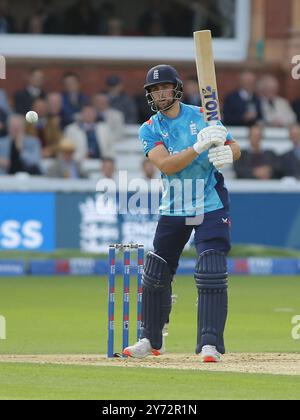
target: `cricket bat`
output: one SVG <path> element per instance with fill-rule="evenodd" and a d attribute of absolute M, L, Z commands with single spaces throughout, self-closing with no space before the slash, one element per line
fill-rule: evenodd
<path fill-rule="evenodd" d="M 210 30 L 206 30 L 202 31 L 198 31 L 194 32 L 194 38 L 196 54 L 196 63 L 199 87 L 204 113 L 204 120 L 210 125 L 215 125 L 221 118 L 215 69 L 212 44 L 212 36 Z"/>

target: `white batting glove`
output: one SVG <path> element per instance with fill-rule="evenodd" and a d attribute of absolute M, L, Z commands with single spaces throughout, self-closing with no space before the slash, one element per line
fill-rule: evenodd
<path fill-rule="evenodd" d="M 193 147 L 196 153 L 200 154 L 207 150 L 213 146 L 223 146 L 226 141 L 228 133 L 225 127 L 221 126 L 210 126 L 205 128 L 198 133 L 197 140 Z"/>
<path fill-rule="evenodd" d="M 228 145 L 216 147 L 209 150 L 208 158 L 211 163 L 217 168 L 215 169 L 219 169 L 228 164 L 232 164 L 233 162 L 233 153 L 231 147 Z"/>

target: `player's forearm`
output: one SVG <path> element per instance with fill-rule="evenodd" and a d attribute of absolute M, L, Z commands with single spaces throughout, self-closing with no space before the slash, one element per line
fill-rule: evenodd
<path fill-rule="evenodd" d="M 161 163 L 160 168 L 161 172 L 162 172 L 168 176 L 170 176 L 181 171 L 191 164 L 198 156 L 198 155 L 193 148 L 189 148 L 189 149 L 175 155 L 169 156 L 164 159 Z"/>
<path fill-rule="evenodd" d="M 230 144 L 231 149 L 233 153 L 233 161 L 236 161 L 240 159 L 241 155 L 241 150 L 239 145 L 236 141 L 232 141 Z"/>

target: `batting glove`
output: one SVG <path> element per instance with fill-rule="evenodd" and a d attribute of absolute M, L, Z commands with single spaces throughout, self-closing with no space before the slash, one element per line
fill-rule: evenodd
<path fill-rule="evenodd" d="M 207 150 L 213 146 L 223 146 L 226 141 L 228 133 L 225 127 L 221 126 L 210 126 L 205 128 L 199 132 L 197 137 L 197 141 L 193 146 L 196 153 L 200 154 Z"/>
<path fill-rule="evenodd" d="M 208 158 L 211 163 L 217 168 L 215 169 L 219 169 L 228 164 L 232 164 L 233 162 L 233 153 L 231 148 L 229 145 L 223 146 L 225 145 L 217 147 L 216 147 L 209 150 Z"/>

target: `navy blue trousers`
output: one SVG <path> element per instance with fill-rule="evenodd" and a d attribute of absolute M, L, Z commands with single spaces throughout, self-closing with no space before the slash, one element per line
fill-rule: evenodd
<path fill-rule="evenodd" d="M 207 250 L 213 249 L 224 252 L 227 255 L 231 248 L 230 225 L 230 216 L 228 207 L 224 207 L 223 209 L 205 214 L 203 223 L 198 226 L 186 226 L 186 217 L 161 216 L 159 220 L 154 239 L 154 252 L 166 260 L 172 273 L 175 274 L 178 267 L 180 257 L 194 230 L 194 235 L 195 245 L 198 255 Z"/>

